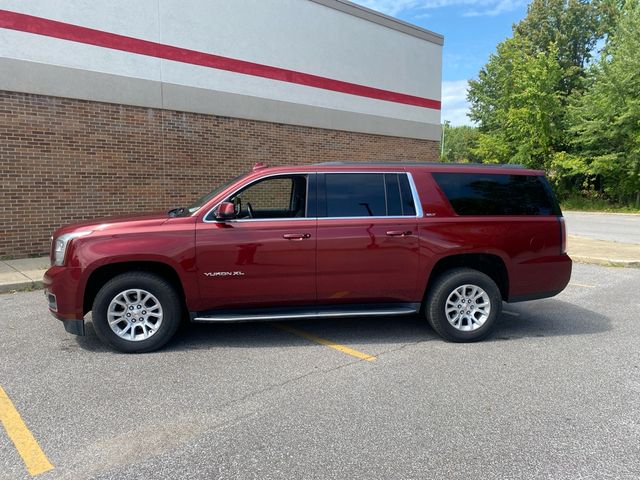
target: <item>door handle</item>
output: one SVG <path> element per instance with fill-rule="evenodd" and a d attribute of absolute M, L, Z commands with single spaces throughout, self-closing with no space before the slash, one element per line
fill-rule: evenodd
<path fill-rule="evenodd" d="M 283 237 L 284 239 L 293 240 L 299 240 L 306 239 L 310 238 L 311 235 L 308 233 L 304 233 L 298 234 L 291 233 L 287 234 L 284 234 Z"/>
<path fill-rule="evenodd" d="M 412 234 L 412 231 L 405 231 L 397 230 L 393 230 L 391 231 L 387 231 L 386 234 L 388 236 L 408 236 Z"/>

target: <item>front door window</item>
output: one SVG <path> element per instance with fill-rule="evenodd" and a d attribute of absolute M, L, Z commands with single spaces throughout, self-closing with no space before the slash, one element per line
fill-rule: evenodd
<path fill-rule="evenodd" d="M 237 219 L 259 219 L 300 218 L 306 216 L 306 203 L 307 179 L 305 175 L 295 175 L 291 176 L 284 176 L 270 177 L 252 184 L 233 195 L 230 200 L 236 205 Z"/>

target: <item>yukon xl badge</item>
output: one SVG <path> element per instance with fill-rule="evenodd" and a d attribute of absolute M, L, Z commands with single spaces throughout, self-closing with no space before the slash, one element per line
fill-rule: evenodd
<path fill-rule="evenodd" d="M 228 271 L 222 271 L 218 272 L 204 272 L 204 275 L 208 277 L 218 277 L 237 276 L 244 276 L 245 274 L 244 272 L 240 271 L 226 272 Z"/>

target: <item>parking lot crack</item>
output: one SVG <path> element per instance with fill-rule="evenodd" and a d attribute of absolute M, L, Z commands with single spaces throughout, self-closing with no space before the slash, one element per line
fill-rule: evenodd
<path fill-rule="evenodd" d="M 437 340 L 437 338 L 429 338 L 431 339 L 422 340 L 414 342 L 410 342 L 401 344 L 400 346 L 382 351 L 377 354 L 378 358 L 384 355 L 397 352 L 402 351 L 408 348 L 427 343 Z"/>
<path fill-rule="evenodd" d="M 364 362 L 364 360 L 356 360 L 350 362 L 344 363 L 334 367 L 327 369 L 314 370 L 282 381 L 277 383 L 271 384 L 263 388 L 251 392 L 221 405 L 222 408 L 233 406 L 252 399 L 262 394 L 274 391 L 309 377 L 319 374 L 327 374 Z"/>

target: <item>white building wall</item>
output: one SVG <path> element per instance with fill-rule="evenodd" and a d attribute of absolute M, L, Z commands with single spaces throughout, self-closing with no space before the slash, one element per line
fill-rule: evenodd
<path fill-rule="evenodd" d="M 298 84 L 294 74 L 291 82 L 234 72 L 129 52 L 126 39 L 118 38 L 121 50 L 83 43 L 105 32 L 180 48 L 303 73 L 354 84 L 439 102 L 441 97 L 441 62 L 442 38 L 435 34 L 402 24 L 339 0 L 109 0 L 0 0 L 0 89 L 172 109 L 311 126 L 439 140 L 440 109 L 436 106 L 426 107 Z M 80 41 L 53 38 L 61 27 L 38 22 L 40 18 L 96 29 Z M 24 32 L 25 18 L 11 13 L 35 16 Z M 364 13 L 375 21 L 342 11 L 346 9 Z"/>

